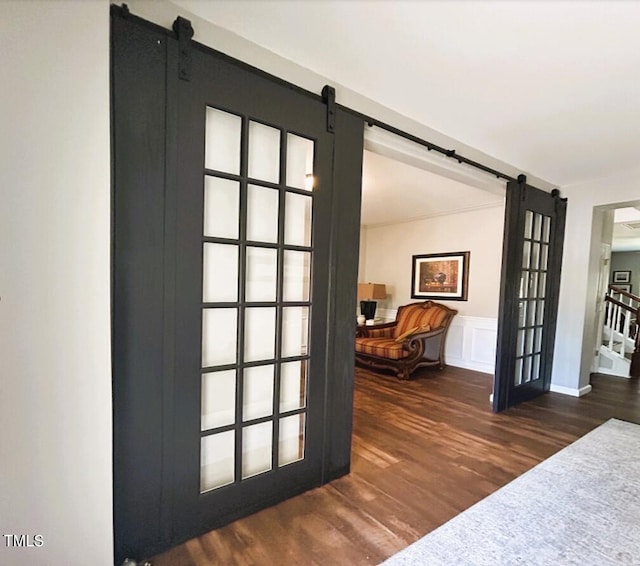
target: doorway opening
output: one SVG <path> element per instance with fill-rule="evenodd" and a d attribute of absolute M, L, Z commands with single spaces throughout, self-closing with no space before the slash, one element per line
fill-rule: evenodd
<path fill-rule="evenodd" d="M 413 256 L 462 252 L 469 252 L 468 277 L 468 294 L 465 301 L 437 297 L 433 300 L 458 311 L 451 323 L 445 344 L 445 364 L 494 375 L 505 208 L 505 182 L 481 171 L 454 162 L 408 140 L 374 126 L 365 128 L 362 189 L 362 202 L 358 280 L 359 284 L 373 283 L 377 289 L 384 288 L 382 298 L 377 299 L 374 324 L 395 321 L 398 307 L 425 299 L 413 298 L 412 280 Z"/>
<path fill-rule="evenodd" d="M 638 340 L 638 310 L 640 303 L 640 200 L 629 203 L 620 203 L 594 208 L 593 244 L 594 255 L 599 250 L 595 292 L 593 298 L 595 317 L 594 322 L 595 326 L 594 355 L 591 372 L 629 378 L 640 376 L 640 351 Z"/>

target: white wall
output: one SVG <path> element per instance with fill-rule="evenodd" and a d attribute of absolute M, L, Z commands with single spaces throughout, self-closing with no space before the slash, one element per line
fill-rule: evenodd
<path fill-rule="evenodd" d="M 164 0 L 131 0 L 127 2 L 132 13 L 170 29 L 177 15 L 181 15 L 191 21 L 195 31 L 194 40 L 214 48 L 311 91 L 319 94 L 325 84 L 330 84 L 336 88 L 336 102 L 354 109 L 421 137 L 443 147 L 451 147 L 456 149 L 457 153 L 515 177 L 523 171 L 517 167 L 481 152 L 478 150 L 425 125 L 421 124 L 374 101 L 376 92 L 364 93 L 372 98 L 348 89 L 331 79 L 294 63 L 286 58 L 278 55 L 244 39 L 236 34 L 191 14 L 187 9 L 180 7 L 180 0 L 174 3 Z M 546 180 L 536 177 L 533 172 L 525 172 L 530 183 L 541 188 L 550 190 L 556 186 Z"/>
<path fill-rule="evenodd" d="M 397 224 L 366 227 L 361 252 L 364 256 L 364 269 L 359 280 L 386 284 L 389 297 L 384 304 L 380 300 L 380 307 L 393 309 L 416 300 L 411 298 L 412 256 L 431 253 L 470 251 L 468 301 L 439 301 L 459 311 L 460 315 L 480 317 L 497 318 L 498 308 L 504 217 L 504 205 Z"/>
<path fill-rule="evenodd" d="M 367 243 L 367 231 L 366 226 L 361 226 L 360 233 L 360 250 L 359 255 L 358 278 L 358 282 L 364 282 L 365 280 L 366 257 Z"/>
<path fill-rule="evenodd" d="M 75 564 L 112 564 L 111 376 L 110 371 L 110 195 L 108 2 L 57 1 L 1 2 L 0 39 L 2 87 L 0 91 L 0 378 L 0 534 L 43 535 L 41 548 L 7 548 L 5 537 L 0 538 L 0 563 L 4 565 Z"/>
<path fill-rule="evenodd" d="M 590 391 L 589 373 L 593 358 L 597 328 L 596 307 L 598 272 L 605 213 L 607 209 L 619 207 L 638 200 L 640 193 L 640 169 L 632 169 L 608 178 L 590 181 L 561 188 L 562 195 L 568 198 L 567 217 L 558 318 L 552 385 L 557 390 L 574 394 L 580 394 Z"/>

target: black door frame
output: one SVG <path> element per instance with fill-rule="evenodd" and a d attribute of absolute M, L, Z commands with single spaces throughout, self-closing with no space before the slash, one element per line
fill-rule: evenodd
<path fill-rule="evenodd" d="M 322 472 L 318 485 L 349 473 L 352 423 L 355 317 L 358 249 L 364 123 L 361 118 L 335 107 L 330 88 L 322 98 L 191 40 L 182 20 L 173 32 L 131 15 L 126 8 L 111 7 L 112 153 L 113 158 L 112 217 L 112 318 L 115 558 L 118 565 L 125 557 L 140 558 L 153 555 L 189 538 L 174 527 L 177 478 L 172 464 L 177 440 L 170 416 L 176 410 L 174 390 L 175 340 L 178 330 L 172 322 L 176 293 L 174 276 L 176 247 L 176 193 L 169 188 L 176 183 L 176 141 L 170 132 L 177 132 L 175 96 L 190 67 L 189 50 L 198 50 L 312 100 L 319 105 L 326 105 L 327 127 L 334 139 L 331 214 L 327 271 L 330 292 L 326 304 L 326 367 Z M 274 493 L 261 507 L 283 499 Z"/>

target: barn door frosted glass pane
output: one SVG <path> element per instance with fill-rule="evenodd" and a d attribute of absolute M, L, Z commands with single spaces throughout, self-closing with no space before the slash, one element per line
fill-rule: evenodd
<path fill-rule="evenodd" d="M 534 222 L 533 239 L 537 241 L 541 241 L 542 227 L 542 221 L 543 215 L 537 212 L 534 216 Z"/>
<path fill-rule="evenodd" d="M 537 352 L 541 352 L 542 332 L 542 327 L 537 327 L 535 330 L 534 351 Z"/>
<path fill-rule="evenodd" d="M 534 242 L 531 247 L 531 258 L 530 265 L 531 269 L 538 269 L 539 262 L 540 248 L 540 243 Z"/>
<path fill-rule="evenodd" d="M 524 347 L 524 330 L 519 330 L 517 335 L 516 356 L 522 356 L 524 352 L 523 353 Z"/>
<path fill-rule="evenodd" d="M 541 247 L 540 268 L 541 270 L 545 271 L 547 270 L 548 262 L 548 250 L 549 246 L 544 244 Z"/>
<path fill-rule="evenodd" d="M 548 243 L 550 239 L 550 235 L 551 217 L 547 216 L 543 216 L 543 221 L 542 238 L 544 242 Z"/>
<path fill-rule="evenodd" d="M 530 373 L 531 359 L 530 357 L 525 357 L 522 362 L 523 364 L 522 374 L 522 378 L 521 382 L 524 383 L 528 383 L 531 379 Z"/>
<path fill-rule="evenodd" d="M 529 210 L 525 210 L 525 215 L 524 238 L 531 239 L 532 235 L 533 216 L 533 212 Z"/>
<path fill-rule="evenodd" d="M 289 245 L 306 246 L 311 246 L 312 197 L 288 192 L 286 195 L 285 210 L 285 244 Z"/>
<path fill-rule="evenodd" d="M 278 202 L 279 194 L 277 190 L 253 185 L 248 185 L 247 236 L 247 240 L 261 242 L 275 243 L 278 239 Z"/>
<path fill-rule="evenodd" d="M 543 299 L 542 301 L 538 301 L 538 304 L 536 312 L 537 314 L 537 318 L 536 322 L 539 326 L 543 324 L 544 316 L 544 312 L 545 302 Z"/>
<path fill-rule="evenodd" d="M 242 464 L 242 478 L 244 479 L 272 469 L 272 435 L 273 423 L 270 421 L 260 424 L 249 426 L 243 429 Z"/>
<path fill-rule="evenodd" d="M 308 333 L 309 311 L 309 307 L 287 307 L 282 309 L 283 316 L 282 333 L 282 357 L 290 357 L 304 355 L 308 354 Z"/>
<path fill-rule="evenodd" d="M 273 249 L 253 247 L 247 247 L 245 283 L 245 300 L 248 302 L 258 302 L 275 301 L 276 297 L 277 265 L 277 250 Z"/>
<path fill-rule="evenodd" d="M 309 190 L 311 190 L 310 182 L 312 179 L 313 171 L 314 141 L 292 134 L 287 134 L 287 157 L 286 184 L 291 187 Z"/>
<path fill-rule="evenodd" d="M 531 326 L 535 325 L 535 311 L 536 301 L 529 301 L 528 306 L 527 319 L 526 324 L 527 326 Z"/>
<path fill-rule="evenodd" d="M 538 272 L 531 272 L 529 275 L 529 291 L 528 298 L 537 298 L 538 294 Z"/>
<path fill-rule="evenodd" d="M 523 246 L 523 254 L 522 267 L 526 269 L 529 268 L 530 260 L 531 246 L 531 242 L 529 241 L 524 241 Z"/>
<path fill-rule="evenodd" d="M 269 359 L 273 359 L 275 352 L 275 325 L 276 309 L 269 307 L 254 307 L 245 309 L 245 339 L 244 356 L 245 362 L 257 361 Z"/>
<path fill-rule="evenodd" d="M 304 458 L 305 439 L 305 414 L 304 413 L 280 419 L 279 440 L 278 465 L 283 466 L 300 460 Z"/>
<path fill-rule="evenodd" d="M 240 174 L 240 166 L 241 130 L 242 119 L 238 116 L 214 108 L 206 107 L 205 153 L 205 168 L 233 174 Z"/>
<path fill-rule="evenodd" d="M 521 276 L 519 296 L 522 299 L 527 298 L 528 294 L 529 286 L 529 275 L 527 271 L 521 272 Z"/>
<path fill-rule="evenodd" d="M 514 378 L 514 384 L 517 386 L 522 384 L 522 370 L 523 362 L 522 358 L 517 358 L 516 360 Z"/>
<path fill-rule="evenodd" d="M 238 278 L 238 246 L 234 245 L 211 243 L 204 243 L 203 258 L 203 302 L 235 302 L 237 298 Z"/>
<path fill-rule="evenodd" d="M 533 353 L 534 349 L 534 329 L 531 328 L 526 330 L 526 339 L 525 354 L 529 354 Z"/>
<path fill-rule="evenodd" d="M 274 128 L 255 122 L 251 121 L 249 125 L 249 134 L 248 177 L 274 183 L 279 183 L 280 151 L 280 131 Z"/>
<path fill-rule="evenodd" d="M 204 236 L 234 239 L 238 239 L 239 211 L 239 182 L 205 175 L 204 212 Z"/>
<path fill-rule="evenodd" d="M 229 371 L 212 372 L 203 374 L 201 380 L 201 430 L 206 430 L 235 423 L 235 408 L 236 374 L 236 370 L 227 370 Z"/>
<path fill-rule="evenodd" d="M 233 483 L 234 479 L 234 456 L 235 436 L 233 431 L 228 431 L 222 433 L 210 435 L 201 439 L 201 468 L 200 489 L 201 493 Z"/>
<path fill-rule="evenodd" d="M 305 252 L 286 250 L 284 253 L 284 278 L 283 301 L 309 301 L 310 278 L 311 256 L 310 252 Z"/>
<path fill-rule="evenodd" d="M 231 364 L 236 362 L 237 338 L 236 334 L 237 330 L 237 310 L 233 308 L 209 308 L 203 309 L 202 364 L 203 367 Z"/>
<path fill-rule="evenodd" d="M 245 368 L 244 373 L 243 404 L 243 421 L 246 421 L 267 416 L 273 413 L 274 365 L 267 365 L 265 366 L 260 366 Z"/>
<path fill-rule="evenodd" d="M 521 328 L 525 326 L 526 318 L 526 308 L 527 302 L 524 300 L 520 300 L 518 304 L 518 327 Z"/>
<path fill-rule="evenodd" d="M 280 408 L 280 412 L 285 412 L 295 410 L 304 407 L 306 403 L 307 365 L 307 361 L 299 360 L 281 364 Z"/>
<path fill-rule="evenodd" d="M 536 380 L 540 378 L 540 354 L 535 354 L 532 359 L 531 380 Z"/>
<path fill-rule="evenodd" d="M 538 298 L 545 298 L 546 286 L 546 272 L 540 272 L 539 276 L 538 287 Z"/>

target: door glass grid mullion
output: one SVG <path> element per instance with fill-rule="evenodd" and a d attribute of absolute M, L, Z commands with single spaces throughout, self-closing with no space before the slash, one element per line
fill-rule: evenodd
<path fill-rule="evenodd" d="M 246 297 L 246 288 L 244 282 L 244 277 L 238 277 L 238 297 L 239 301 L 238 310 L 237 354 L 238 364 L 238 374 L 235 404 L 235 426 L 234 430 L 235 440 L 234 467 L 234 483 L 238 483 L 242 475 L 243 446 L 242 421 L 242 414 L 244 398 L 244 369 Z M 241 191 L 239 216 L 240 264 L 243 270 L 243 276 L 246 269 L 246 245 L 248 206 L 248 190 L 247 175 L 248 165 L 249 123 L 247 117 L 243 115 L 241 128 L 240 167 L 240 185 Z"/>
<path fill-rule="evenodd" d="M 279 204 L 278 227 L 278 243 L 277 294 L 276 299 L 277 303 L 276 320 L 276 341 L 275 348 L 277 361 L 276 366 L 272 404 L 272 412 L 274 419 L 272 442 L 272 469 L 277 469 L 279 448 L 278 438 L 280 433 L 279 404 L 281 385 L 282 364 L 281 357 L 283 311 L 284 263 L 284 250 L 283 246 L 285 225 L 284 215 L 286 214 L 284 185 L 286 181 L 287 161 L 287 139 L 285 130 L 281 130 L 280 143 L 280 185 L 278 195 Z"/>
<path fill-rule="evenodd" d="M 205 183 L 235 183 L 238 193 L 236 230 L 233 222 L 216 211 L 218 224 L 228 224 L 226 231 L 220 233 L 203 222 L 202 246 L 209 256 L 224 258 L 236 257 L 237 295 L 219 293 L 220 281 L 214 280 L 215 270 L 208 265 L 208 286 L 203 283 L 202 314 L 204 320 L 213 309 L 224 308 L 227 313 L 235 311 L 235 357 L 220 365 L 203 361 L 201 373 L 203 407 L 208 404 L 214 407 L 218 401 L 212 393 L 219 384 L 211 376 L 226 376 L 228 390 L 224 397 L 234 397 L 234 418 L 207 413 L 201 417 L 201 493 L 230 483 L 227 457 L 223 480 L 211 479 L 209 460 L 221 449 L 233 452 L 231 484 L 304 458 L 304 452 L 310 353 L 308 347 L 311 308 L 310 285 L 313 245 L 311 238 L 313 195 L 307 184 L 310 175 L 305 168 L 310 160 L 313 167 L 314 151 L 312 141 L 256 121 L 247 116 L 240 117 L 207 107 L 207 116 L 222 123 L 239 125 L 241 131 L 230 137 L 238 143 L 239 159 L 234 159 L 226 147 L 222 152 L 232 163 L 228 170 L 215 153 L 206 148 Z M 252 140 L 254 134 L 263 140 L 279 138 L 279 160 L 277 175 L 272 164 L 256 154 L 258 142 Z M 277 218 L 277 234 L 274 239 L 265 225 L 265 207 L 259 203 L 272 198 L 270 191 L 277 192 Z M 267 256 L 275 257 L 275 294 L 264 288 L 255 289 L 247 286 L 265 277 L 264 264 Z M 283 350 L 285 313 L 301 316 L 290 328 L 299 333 L 300 347 Z M 301 285 L 309 288 L 301 294 L 285 293 L 287 259 L 294 258 L 294 275 L 302 278 Z M 274 328 L 266 336 L 273 336 L 272 351 L 254 349 L 266 325 Z M 289 141 L 307 151 L 294 167 L 287 163 Z M 269 410 L 260 396 L 266 386 L 270 391 Z M 297 173 L 298 181 L 289 183 L 289 170 Z M 287 387 L 283 389 L 283 367 L 287 368 Z M 251 210 L 256 196 L 259 208 Z M 217 139 L 214 144 L 219 150 L 221 142 Z M 251 223 L 257 219 L 257 232 Z M 273 319 L 267 309 L 274 309 Z M 234 254 L 229 246 L 238 248 Z M 207 137 L 211 131 L 207 123 Z"/>
<path fill-rule="evenodd" d="M 540 363 L 542 348 L 542 331 L 544 319 L 544 311 L 547 262 L 551 218 L 545 215 L 526 210 L 524 219 L 523 234 L 523 253 L 521 277 L 514 382 L 516 386 L 525 384 L 540 378 Z"/>

